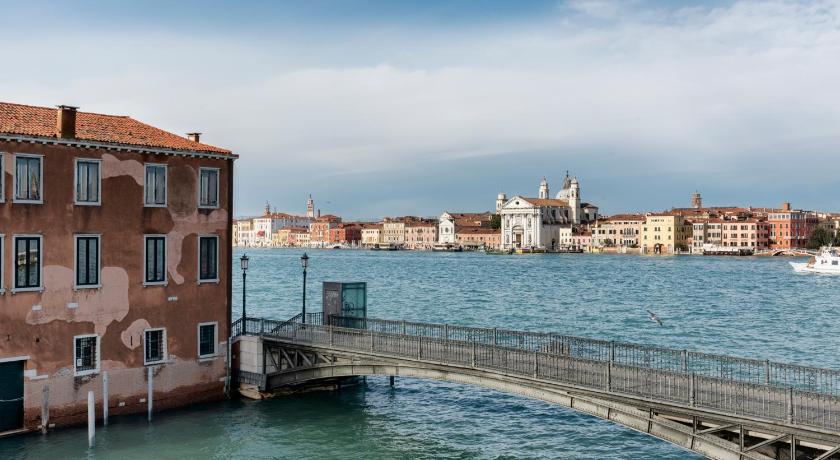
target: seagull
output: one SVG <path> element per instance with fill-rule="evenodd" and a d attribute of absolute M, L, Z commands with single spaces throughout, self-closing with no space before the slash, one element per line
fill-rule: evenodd
<path fill-rule="evenodd" d="M 652 319 L 650 320 L 655 322 L 660 326 L 664 325 L 663 324 L 662 322 L 655 313 L 650 310 L 647 310 L 648 314 L 649 312 L 649 318 Z"/>

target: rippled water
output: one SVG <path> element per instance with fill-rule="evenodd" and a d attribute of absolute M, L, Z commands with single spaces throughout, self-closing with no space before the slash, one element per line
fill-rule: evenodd
<path fill-rule="evenodd" d="M 840 277 L 794 274 L 784 258 L 641 257 L 575 254 L 569 255 L 488 256 L 480 254 L 344 251 L 310 251 L 308 311 L 320 311 L 320 281 L 367 281 L 370 316 L 556 332 L 840 368 L 840 310 L 837 293 Z M 398 458 L 570 458 L 581 459 L 694 458 L 690 452 L 602 420 L 544 403 L 473 387 L 412 379 L 398 379 L 396 388 L 390 388 L 386 379 L 369 378 L 366 385 L 343 389 L 340 393 L 315 393 L 259 402 L 230 402 L 159 414 L 150 426 L 140 417 L 115 417 L 110 428 L 98 430 L 98 446 L 89 452 L 84 429 L 59 430 L 44 438 L 37 435 L 0 440 L 0 458 L 84 457 L 121 458 Z M 251 262 L 248 278 L 248 315 L 287 318 L 299 312 L 301 292 L 300 250 L 248 250 Z M 237 317 L 241 307 L 241 279 L 236 277 L 234 305 Z M 647 318 L 646 308 L 657 312 L 665 324 L 661 328 Z"/>

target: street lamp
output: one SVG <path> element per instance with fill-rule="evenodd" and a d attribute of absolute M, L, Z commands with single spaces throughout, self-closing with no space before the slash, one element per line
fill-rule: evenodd
<path fill-rule="evenodd" d="M 306 280 L 307 270 L 309 258 L 305 252 L 300 259 L 301 266 L 303 270 L 303 286 L 302 309 L 302 323 L 305 324 L 306 322 Z"/>
<path fill-rule="evenodd" d="M 242 333 L 246 332 L 246 274 L 249 264 L 249 258 L 247 255 L 243 254 L 240 259 L 240 266 L 242 270 L 242 286 L 243 290 L 242 307 Z"/>

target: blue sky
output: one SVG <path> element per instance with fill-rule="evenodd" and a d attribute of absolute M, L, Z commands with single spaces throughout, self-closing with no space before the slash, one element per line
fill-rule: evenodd
<path fill-rule="evenodd" d="M 7 21 L 0 30 L 5 65 L 0 73 L 0 100 L 43 105 L 72 104 L 91 111 L 129 115 L 176 133 L 203 131 L 205 141 L 235 150 L 242 158 L 237 162 L 236 215 L 260 212 L 266 199 L 283 212 L 302 212 L 309 192 L 323 211 L 358 218 L 492 209 L 496 193 L 534 194 L 543 175 L 555 189 L 567 169 L 581 179 L 583 200 L 597 203 L 606 213 L 651 210 L 687 205 L 691 191 L 700 190 L 707 204 L 769 206 L 788 200 L 798 207 L 840 210 L 834 193 L 840 186 L 835 167 L 840 135 L 840 5 L 835 1 L 608 2 L 600 0 L 443 2 L 348 1 L 270 2 L 0 2 Z"/>

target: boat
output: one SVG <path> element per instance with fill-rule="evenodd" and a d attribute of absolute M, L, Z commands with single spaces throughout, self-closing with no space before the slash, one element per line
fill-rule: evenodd
<path fill-rule="evenodd" d="M 830 247 L 822 247 L 818 254 L 808 261 L 803 263 L 789 262 L 793 269 L 797 272 L 833 274 L 840 274 L 840 249 L 828 246 Z"/>

